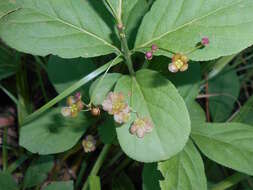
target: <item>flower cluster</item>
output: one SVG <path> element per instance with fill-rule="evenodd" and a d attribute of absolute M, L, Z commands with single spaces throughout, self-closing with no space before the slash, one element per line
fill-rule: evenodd
<path fill-rule="evenodd" d="M 146 52 L 145 57 L 147 60 L 151 60 L 153 57 L 153 53 L 158 50 L 158 46 L 154 44 L 151 46 L 151 51 Z"/>
<path fill-rule="evenodd" d="M 168 65 L 169 72 L 170 71 L 174 73 L 179 72 L 177 71 L 181 71 L 182 72 L 187 70 L 188 68 L 188 60 L 187 56 L 186 56 L 182 54 L 175 54 L 174 56 L 173 54 L 172 61 L 173 62 Z"/>
<path fill-rule="evenodd" d="M 82 145 L 84 149 L 84 153 L 85 151 L 86 153 L 95 151 L 96 147 L 96 141 L 92 135 L 87 135 L 83 141 L 82 140 Z"/>
<path fill-rule="evenodd" d="M 107 97 L 102 104 L 104 110 L 108 112 L 109 114 L 114 116 L 114 120 L 118 123 L 120 124 L 125 123 L 130 119 L 130 116 L 131 110 L 129 106 L 125 101 L 124 96 L 122 93 L 110 92 Z M 153 129 L 153 125 L 151 121 L 147 118 L 143 118 L 137 117 L 137 118 L 133 123 L 130 128 L 130 133 L 137 136 L 139 138 L 143 138 L 146 133 L 150 133 Z"/>
<path fill-rule="evenodd" d="M 84 108 L 84 104 L 81 99 L 82 97 L 80 93 L 79 92 L 74 96 L 72 96 L 68 97 L 66 102 L 67 106 L 62 108 L 61 111 L 62 115 L 65 117 L 77 117 L 78 113 Z"/>
<path fill-rule="evenodd" d="M 118 123 L 120 124 L 125 123 L 129 120 L 130 116 L 130 109 L 128 105 L 125 101 L 123 93 L 119 92 L 121 93 L 110 92 L 107 97 L 102 104 L 104 110 L 108 112 L 109 114 L 114 116 L 114 120 Z"/>
<path fill-rule="evenodd" d="M 134 134 L 139 138 L 143 138 L 145 134 L 146 133 L 150 133 L 153 129 L 153 125 L 149 118 L 138 118 L 134 121 L 133 125 L 130 128 L 130 133 L 134 135 Z"/>

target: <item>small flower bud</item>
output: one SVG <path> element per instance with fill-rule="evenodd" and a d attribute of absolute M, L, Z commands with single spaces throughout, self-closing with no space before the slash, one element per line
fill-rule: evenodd
<path fill-rule="evenodd" d="M 145 56 L 147 60 L 151 60 L 153 57 L 153 53 L 151 51 L 147 51 L 149 52 L 146 52 Z"/>
<path fill-rule="evenodd" d="M 120 31 L 124 29 L 124 27 L 122 23 L 119 23 L 117 26 L 118 30 Z"/>
<path fill-rule="evenodd" d="M 154 44 L 151 46 L 152 51 L 155 52 L 157 49 L 158 51 L 158 46 Z"/>
<path fill-rule="evenodd" d="M 75 95 L 75 99 L 77 100 L 81 100 L 82 96 L 80 92 L 77 92 Z"/>
<path fill-rule="evenodd" d="M 100 108 L 98 107 L 93 107 L 91 110 L 91 114 L 94 116 L 99 116 L 100 114 Z"/>
<path fill-rule="evenodd" d="M 86 153 L 95 151 L 96 147 L 96 141 L 92 135 L 88 135 L 88 137 L 87 135 L 83 141 L 82 140 L 82 145 L 84 149 L 84 153 L 85 151 Z"/>
<path fill-rule="evenodd" d="M 207 37 L 203 37 L 201 41 L 201 43 L 203 46 L 207 46 L 209 43 L 209 38 Z"/>

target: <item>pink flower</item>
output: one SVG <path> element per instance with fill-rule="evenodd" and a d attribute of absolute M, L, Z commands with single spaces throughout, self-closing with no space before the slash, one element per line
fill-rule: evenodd
<path fill-rule="evenodd" d="M 125 123 L 129 120 L 130 116 L 130 109 L 128 105 L 127 107 L 120 112 L 114 115 L 114 120 L 118 123 L 120 124 Z"/>
<path fill-rule="evenodd" d="M 209 43 L 209 38 L 207 37 L 203 37 L 201 41 L 201 43 L 203 46 L 207 46 Z"/>
<path fill-rule="evenodd" d="M 127 122 L 127 121 L 130 117 L 130 109 L 128 105 L 125 101 L 123 93 L 119 92 L 121 93 L 110 92 L 107 97 L 102 104 L 104 110 L 108 112 L 110 115 L 114 115 L 114 120 L 119 124 Z"/>
<path fill-rule="evenodd" d="M 179 54 L 175 54 L 172 58 L 172 64 L 171 62 L 168 66 L 169 71 L 173 72 L 174 73 L 178 72 L 180 70 L 182 72 L 187 70 L 188 68 L 188 59 L 185 55 Z"/>
<path fill-rule="evenodd" d="M 149 120 L 151 119 L 145 118 L 137 118 L 134 122 L 132 126 L 130 128 L 130 133 L 134 135 L 134 134 L 139 138 L 143 138 L 146 133 L 148 133 L 152 132 L 154 126 L 153 125 L 151 121 Z"/>
<path fill-rule="evenodd" d="M 147 60 L 151 60 L 153 57 L 153 55 L 151 51 L 147 51 L 149 52 L 146 52 L 145 56 Z"/>
<path fill-rule="evenodd" d="M 66 102 L 67 106 L 62 108 L 61 110 L 61 114 L 65 117 L 69 117 L 69 116 L 73 117 L 77 117 L 78 113 L 84 108 L 84 104 L 81 99 L 81 95 L 82 94 L 78 93 L 74 96 L 70 96 L 68 97 Z"/>
<path fill-rule="evenodd" d="M 87 135 L 83 141 L 82 140 L 82 145 L 84 149 L 84 153 L 85 151 L 86 153 L 95 151 L 96 147 L 96 141 L 92 135 L 88 135 L 88 137 Z"/>

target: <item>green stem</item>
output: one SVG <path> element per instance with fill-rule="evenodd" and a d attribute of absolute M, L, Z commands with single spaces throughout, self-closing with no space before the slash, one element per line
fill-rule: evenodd
<path fill-rule="evenodd" d="M 36 63 L 36 68 L 37 66 L 36 70 L 37 76 L 39 80 L 39 82 L 42 92 L 44 98 L 47 103 L 48 101 L 49 100 L 44 86 L 42 77 L 41 76 L 40 68 Z"/>
<path fill-rule="evenodd" d="M 3 164 L 3 171 L 6 171 L 8 166 L 8 152 L 6 146 L 7 148 L 7 141 L 8 131 L 8 127 L 6 126 L 4 127 L 3 142 L 2 150 Z"/>
<path fill-rule="evenodd" d="M 124 57 L 129 71 L 132 76 L 136 74 L 135 73 L 133 67 L 133 63 L 131 57 L 131 53 L 128 47 L 127 41 L 124 29 L 124 28 L 123 24 L 121 29 L 118 28 L 119 33 L 122 47 Z M 119 23 L 118 26 L 120 25 Z"/>
<path fill-rule="evenodd" d="M 36 61 L 41 67 L 42 68 L 46 71 L 47 71 L 47 68 L 43 62 L 38 56 L 34 56 L 34 57 Z"/>
<path fill-rule="evenodd" d="M 111 176 L 115 176 L 116 175 L 127 166 L 133 161 L 134 160 L 132 160 L 128 158 L 126 158 L 126 159 L 122 161 L 120 165 L 111 173 Z"/>
<path fill-rule="evenodd" d="M 244 174 L 240 173 L 236 173 L 232 175 L 227 178 L 214 186 L 211 190 L 224 190 L 229 188 L 233 186 L 246 179 L 248 176 Z"/>
<path fill-rule="evenodd" d="M 17 105 L 18 105 L 18 101 L 16 97 L 8 91 L 5 87 L 0 84 L 0 89 L 3 90 L 4 93 Z"/>
<path fill-rule="evenodd" d="M 78 175 L 76 182 L 76 187 L 75 185 L 76 189 L 78 189 L 81 183 L 83 177 L 86 169 L 87 168 L 87 164 L 84 160 L 81 166 L 81 168 Z"/>
<path fill-rule="evenodd" d="M 93 167 L 82 189 L 83 190 L 87 190 L 89 182 L 89 180 L 88 182 L 89 176 L 96 175 L 97 175 L 97 174 L 103 163 L 103 161 L 104 161 L 111 146 L 111 144 L 106 144 L 103 148 L 100 154 Z"/>

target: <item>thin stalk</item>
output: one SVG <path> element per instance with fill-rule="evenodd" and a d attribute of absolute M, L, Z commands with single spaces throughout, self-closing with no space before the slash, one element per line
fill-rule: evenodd
<path fill-rule="evenodd" d="M 246 179 L 248 176 L 244 174 L 240 173 L 236 173 L 232 175 L 227 178 L 214 186 L 211 190 L 224 190 L 229 188 L 233 186 Z"/>
<path fill-rule="evenodd" d="M 96 176 L 103 163 L 103 161 L 104 161 L 111 146 L 111 144 L 106 144 L 103 148 L 100 154 L 93 167 L 82 189 L 83 190 L 87 190 L 89 182 L 89 176 L 95 175 Z"/>
<path fill-rule="evenodd" d="M 111 179 L 115 176 L 120 172 L 132 162 L 134 160 L 128 159 L 130 158 L 126 158 L 120 163 L 121 164 L 117 166 L 116 169 L 114 169 L 107 177 L 106 175 L 105 183 L 108 183 L 110 179 Z"/>
<path fill-rule="evenodd" d="M 81 168 L 78 175 L 76 182 L 76 187 L 75 185 L 76 189 L 78 189 L 81 183 L 82 179 L 84 175 L 84 173 L 87 167 L 87 164 L 84 160 L 81 166 Z"/>
<path fill-rule="evenodd" d="M 117 161 L 124 153 L 120 150 L 110 161 L 108 164 L 103 167 L 103 171 L 105 171 Z"/>
<path fill-rule="evenodd" d="M 36 68 L 37 66 L 36 71 L 39 82 L 39 84 L 41 88 L 43 96 L 46 102 L 50 101 L 49 100 L 49 99 L 46 92 L 43 82 L 43 80 L 41 76 L 40 68 L 36 63 Z"/>
<path fill-rule="evenodd" d="M 131 75 L 134 76 L 135 74 L 135 72 L 133 68 L 133 63 L 131 57 L 131 53 L 128 47 L 126 36 L 124 29 L 124 27 L 122 23 L 120 23 L 118 24 L 118 28 L 121 44 L 123 53 L 126 63 L 126 64 Z"/>
<path fill-rule="evenodd" d="M 122 40 L 121 44 L 122 43 L 123 52 L 127 66 L 128 66 L 128 69 L 130 73 L 132 76 L 135 75 L 135 72 L 133 68 L 133 63 L 132 63 L 130 51 L 129 51 L 126 39 L 127 38 L 123 37 Z"/>
<path fill-rule="evenodd" d="M 116 175 L 121 171 L 133 161 L 134 160 L 132 160 L 128 158 L 127 158 L 123 161 L 122 162 L 112 173 L 111 176 L 115 176 Z"/>
<path fill-rule="evenodd" d="M 6 126 L 4 127 L 3 142 L 2 151 L 3 167 L 3 171 L 6 171 L 8 166 L 8 152 L 6 147 L 7 145 L 8 128 L 7 126 Z"/>
<path fill-rule="evenodd" d="M 41 59 L 37 56 L 34 56 L 34 57 L 36 61 L 41 67 L 42 68 L 46 71 L 47 71 L 47 69 L 45 65 Z"/>
<path fill-rule="evenodd" d="M 16 97 L 12 94 L 4 87 L 0 84 L 0 89 L 3 90 L 4 93 L 17 105 L 18 105 L 18 101 Z"/>

